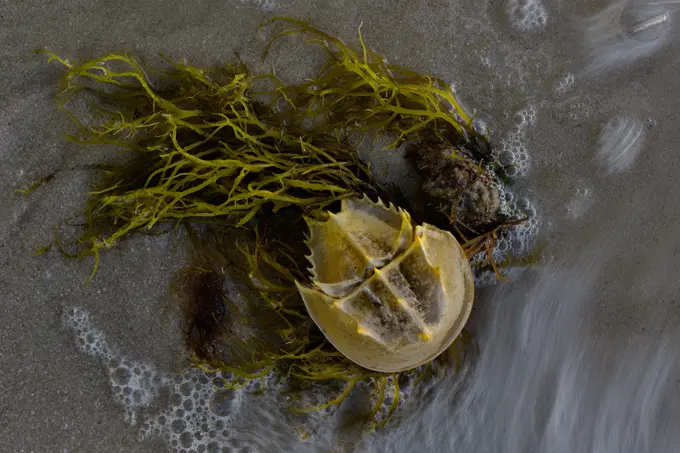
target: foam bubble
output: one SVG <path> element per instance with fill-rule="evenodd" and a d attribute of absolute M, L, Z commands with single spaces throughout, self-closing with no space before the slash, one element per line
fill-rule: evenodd
<path fill-rule="evenodd" d="M 547 10 L 539 0 L 508 0 L 507 11 L 513 25 L 518 29 L 525 31 L 536 30 L 544 27 L 547 22 Z"/>
<path fill-rule="evenodd" d="M 567 217 L 573 220 L 580 218 L 588 211 L 595 201 L 593 190 L 588 186 L 583 185 L 576 188 L 574 195 L 567 204 Z"/>
<path fill-rule="evenodd" d="M 525 219 L 522 223 L 504 228 L 499 234 L 494 243 L 493 258 L 497 265 L 512 262 L 519 264 L 526 258 L 535 252 L 536 239 L 542 223 L 538 216 L 533 202 L 529 198 L 520 197 L 505 187 L 499 187 L 500 209 L 501 214 L 510 218 Z M 480 287 L 494 285 L 498 280 L 493 272 L 479 272 L 475 278 L 475 285 Z M 485 252 L 481 252 L 472 258 L 472 263 L 486 260 Z M 500 272 L 505 275 L 513 270 L 506 268 Z"/>
<path fill-rule="evenodd" d="M 554 102 L 551 106 L 551 114 L 555 117 L 563 121 L 570 121 L 583 122 L 594 115 L 598 105 L 601 105 L 601 101 L 594 97 L 580 94 L 576 94 L 563 100 Z"/>
<path fill-rule="evenodd" d="M 110 346 L 104 333 L 93 325 L 88 312 L 80 307 L 64 311 L 63 324 L 73 330 L 79 350 L 99 360 L 108 376 L 115 402 L 123 408 L 125 421 L 137 428 L 140 440 L 163 439 L 166 443 L 169 451 L 174 453 L 199 452 L 265 452 L 248 437 L 244 438 L 243 425 L 269 423 L 274 419 L 286 420 L 284 426 L 291 431 L 277 435 L 290 435 L 291 439 L 316 434 L 320 443 L 331 439 L 337 422 L 338 406 L 333 405 L 322 411 L 316 411 L 304 416 L 293 414 L 289 407 L 292 401 L 282 390 L 285 384 L 272 371 L 259 379 L 239 381 L 235 375 L 227 372 L 213 372 L 193 367 L 178 373 L 163 373 L 151 363 L 127 358 Z M 315 386 L 295 401 L 295 405 L 322 404 L 341 394 L 344 386 L 338 387 L 336 396 L 327 388 Z M 384 398 L 377 412 L 377 423 L 393 412 L 392 404 L 395 388 L 390 376 L 386 385 Z M 418 400 L 414 395 L 415 378 L 400 386 L 400 396 L 396 409 L 400 408 L 411 399 Z M 357 390 L 363 386 L 370 390 L 366 394 L 375 401 L 375 383 L 362 382 L 357 385 Z M 425 365 L 418 370 L 425 371 Z M 424 389 L 420 383 L 418 390 Z"/>
<path fill-rule="evenodd" d="M 513 219 L 525 219 L 519 224 L 502 229 L 494 243 L 493 259 L 497 263 L 520 262 L 534 252 L 535 242 L 541 223 L 536 214 L 536 210 L 532 202 L 527 198 L 519 197 L 505 185 L 499 184 L 495 187 L 498 189 L 500 206 L 499 211 L 502 216 Z M 513 118 L 513 122 L 506 136 L 492 152 L 493 159 L 505 167 L 507 175 L 513 177 L 526 175 L 528 171 L 530 162 L 528 150 L 525 144 L 526 130 L 536 122 L 537 114 L 535 106 L 531 104 L 516 113 Z M 496 278 L 494 272 L 479 272 L 476 279 L 475 285 L 486 286 L 496 283 Z M 483 251 L 476 256 L 472 257 L 472 262 L 484 262 L 487 254 Z"/>
<path fill-rule="evenodd" d="M 574 83 L 575 79 L 574 75 L 570 73 L 566 73 L 564 77 L 556 84 L 555 91 L 558 96 L 562 96 L 563 95 L 570 90 Z"/>
<path fill-rule="evenodd" d="M 115 401 L 124 408 L 125 421 L 132 425 L 136 425 L 139 412 L 148 407 L 157 397 L 164 377 L 158 372 L 152 364 L 124 359 L 113 349 L 109 345 L 103 332 L 97 329 L 91 324 L 88 312 L 80 308 L 74 308 L 68 311 L 64 312 L 63 319 L 65 325 L 73 329 L 76 337 L 76 344 L 79 350 L 93 357 L 98 358 L 107 372 Z"/>
<path fill-rule="evenodd" d="M 155 438 L 162 438 L 176 451 L 186 450 L 203 451 L 210 451 L 230 444 L 232 433 L 231 428 L 234 416 L 239 409 L 247 389 L 232 389 L 219 384 L 232 377 L 216 373 L 208 373 L 196 368 L 192 368 L 184 373 L 173 375 L 166 385 L 166 391 L 169 395 L 167 406 L 161 410 L 148 416 L 140 432 L 140 438 L 147 440 Z"/>
<path fill-rule="evenodd" d="M 611 119 L 604 127 L 598 142 L 599 148 L 596 157 L 598 164 L 609 174 L 621 173 L 629 169 L 633 164 L 640 151 L 645 135 L 642 121 L 630 117 L 622 116 L 618 116 Z"/>
<path fill-rule="evenodd" d="M 536 119 L 536 108 L 532 105 L 530 105 L 515 114 L 513 124 L 507 136 L 502 140 L 497 148 L 494 152 L 495 159 L 503 165 L 507 167 L 506 171 L 509 176 L 524 176 L 528 171 L 530 162 L 528 150 L 525 144 L 526 129 L 535 123 Z"/>
<path fill-rule="evenodd" d="M 62 318 L 63 323 L 74 331 L 76 339 L 76 345 L 80 351 L 94 357 L 104 360 L 109 360 L 114 357 L 114 353 L 110 349 L 103 333 L 91 325 L 88 311 L 78 308 L 74 308 L 63 313 Z"/>
<path fill-rule="evenodd" d="M 209 374 L 199 369 L 193 368 L 186 372 L 171 375 L 160 372 L 153 364 L 125 358 L 109 345 L 103 332 L 93 326 L 88 312 L 80 308 L 74 308 L 63 313 L 64 325 L 74 330 L 78 350 L 99 359 L 108 376 L 115 402 L 123 408 L 125 421 L 132 426 L 138 426 L 140 439 L 164 438 L 173 452 L 190 451 L 221 451 L 222 446 L 230 444 L 228 427 L 242 397 L 250 389 L 230 390 L 214 383 L 224 378 L 232 378 L 219 373 Z M 153 406 L 158 404 L 161 392 L 168 394 L 166 406 L 152 411 Z"/>

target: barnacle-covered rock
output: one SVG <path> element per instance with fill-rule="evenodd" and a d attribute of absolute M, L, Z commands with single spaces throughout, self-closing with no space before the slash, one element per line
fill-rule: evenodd
<path fill-rule="evenodd" d="M 499 191 L 492 175 L 480 166 L 462 150 L 442 143 L 427 143 L 414 146 L 407 150 L 407 155 L 423 181 L 421 190 L 428 204 L 439 206 L 445 212 L 455 212 L 456 220 L 471 228 L 476 229 L 494 223 L 497 219 L 500 203 Z"/>
<path fill-rule="evenodd" d="M 330 214 L 327 221 L 308 220 L 310 234 L 307 242 L 310 252 L 312 287 L 297 285 L 311 317 L 334 346 L 349 359 L 366 368 L 387 373 L 413 368 L 435 358 L 447 348 L 459 334 L 467 320 L 472 306 L 474 289 L 471 269 L 462 248 L 450 233 L 427 224 L 414 227 L 407 211 L 365 198 L 344 200 L 339 214 Z"/>

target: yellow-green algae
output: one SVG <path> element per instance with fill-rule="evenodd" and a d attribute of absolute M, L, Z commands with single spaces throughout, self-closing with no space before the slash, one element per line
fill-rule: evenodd
<path fill-rule="evenodd" d="M 322 119 L 321 123 L 314 122 L 314 132 L 345 135 L 349 132 L 378 133 L 393 136 L 394 140 L 386 147 L 393 147 L 409 139 L 436 136 L 458 143 L 466 142 L 473 138 L 486 140 L 472 125 L 473 116 L 467 113 L 455 96 L 450 86 L 440 79 L 387 63 L 384 57 L 371 50 L 365 43 L 359 28 L 360 51 L 354 51 L 339 39 L 313 27 L 307 21 L 276 17 L 263 25 L 283 24 L 284 28 L 269 41 L 265 50 L 265 56 L 273 44 L 288 36 L 301 35 L 309 38 L 308 43 L 320 46 L 327 52 L 328 60 L 318 76 L 301 84 L 288 85 L 277 79 L 277 94 L 289 104 L 290 117 L 298 127 L 308 120 Z"/>
<path fill-rule="evenodd" d="M 340 40 L 297 19 L 276 18 L 264 25 L 284 27 L 268 42 L 264 55 L 281 37 L 304 35 L 328 52 L 328 62 L 318 76 L 300 84 L 288 84 L 272 74 L 253 75 L 241 62 L 208 70 L 165 59 L 165 68 L 146 67 L 131 55 L 114 53 L 76 65 L 48 51 L 49 59 L 66 67 L 58 95 L 58 104 L 73 120 L 79 129 L 67 138 L 83 145 L 114 145 L 130 155 L 124 164 L 104 163 L 96 167 L 101 175 L 85 209 L 85 229 L 71 252 L 58 240 L 57 246 L 70 257 L 94 256 L 93 279 L 100 252 L 136 232 L 163 232 L 182 225 L 189 231 L 205 272 L 224 274 L 242 273 L 256 296 L 251 305 L 269 313 L 263 317 L 240 318 L 238 307 L 224 297 L 225 324 L 251 323 L 253 343 L 221 331 L 220 341 L 228 343 L 229 353 L 192 357 L 193 364 L 209 373 L 228 372 L 232 377 L 221 385 L 237 388 L 254 379 L 264 380 L 271 372 L 291 382 L 292 396 L 319 383 L 344 382 L 341 393 L 321 404 L 306 407 L 293 403 L 293 410 L 307 413 L 338 405 L 360 381 L 371 384 L 376 402 L 368 417 L 372 427 L 382 426 L 398 406 L 400 376 L 372 372 L 354 365 L 331 347 L 304 310 L 293 282 L 306 279 L 302 238 L 271 233 L 282 227 L 266 227 L 284 212 L 293 217 L 288 229 L 305 215 L 319 217 L 341 199 L 366 193 L 387 197 L 358 156 L 350 138 L 357 133 L 389 138 L 392 147 L 406 141 L 436 137 L 452 144 L 470 146 L 487 139 L 472 128 L 472 116 L 463 109 L 450 88 L 439 79 L 392 65 L 366 45 L 359 32 L 360 50 L 356 52 Z M 470 258 L 486 250 L 485 265 L 496 268 L 491 254 L 499 226 L 469 241 L 452 227 Z M 447 353 L 428 365 L 405 373 L 420 381 L 446 368 L 451 355 Z M 70 102 L 84 99 L 91 106 L 92 116 L 84 121 L 69 109 Z M 375 419 L 388 393 L 393 395 L 386 418 Z M 449 352 L 460 359 L 462 339 Z"/>

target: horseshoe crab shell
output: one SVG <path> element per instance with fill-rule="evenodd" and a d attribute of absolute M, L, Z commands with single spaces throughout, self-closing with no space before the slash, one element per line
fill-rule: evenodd
<path fill-rule="evenodd" d="M 343 355 L 364 368 L 384 372 L 396 372 L 414 368 L 435 358 L 451 345 L 466 323 L 472 307 L 474 292 L 473 278 L 469 263 L 461 247 L 452 234 L 427 224 L 414 227 L 408 213 L 392 205 L 387 206 L 380 201 L 375 203 L 365 198 L 343 200 L 340 213 L 330 215 L 327 221 L 306 220 L 311 232 L 307 241 L 310 252 L 312 287 L 296 284 L 310 315 L 328 339 Z"/>

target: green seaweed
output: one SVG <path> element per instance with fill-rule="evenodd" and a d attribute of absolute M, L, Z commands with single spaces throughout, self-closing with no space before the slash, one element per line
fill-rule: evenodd
<path fill-rule="evenodd" d="M 271 75 L 277 86 L 274 93 L 282 105 L 288 104 L 288 117 L 298 128 L 303 129 L 306 121 L 313 120 L 314 131 L 343 136 L 353 133 L 389 135 L 395 138 L 385 148 L 394 147 L 407 140 L 425 136 L 445 138 L 453 143 L 463 143 L 475 139 L 485 141 L 486 137 L 480 134 L 473 126 L 473 115 L 468 114 L 457 99 L 450 86 L 441 79 L 387 63 L 384 57 L 367 46 L 359 29 L 360 52 L 354 51 L 341 40 L 313 27 L 306 21 L 282 17 L 276 17 L 264 23 L 263 27 L 281 23 L 284 28 L 269 41 L 264 52 L 265 58 L 272 46 L 280 39 L 297 35 L 309 37 L 308 43 L 320 46 L 327 52 L 328 60 L 320 74 L 308 81 L 295 85 L 288 85 Z"/>
<path fill-rule="evenodd" d="M 14 189 L 14 193 L 22 194 L 23 195 L 27 195 L 33 192 L 42 186 L 48 183 L 54 179 L 54 175 L 50 175 L 38 179 L 28 187 L 23 189 Z"/>
<path fill-rule="evenodd" d="M 31 256 L 36 257 L 42 255 L 50 250 L 52 250 L 51 249 L 53 245 L 51 244 L 47 244 L 47 245 L 40 247 L 33 252 L 32 251 Z"/>
<path fill-rule="evenodd" d="M 264 56 L 281 38 L 304 34 L 328 52 L 328 62 L 316 78 L 299 84 L 287 84 L 273 74 L 254 75 L 239 62 L 208 70 L 164 58 L 164 67 L 145 65 L 132 55 L 115 53 L 81 63 L 73 63 L 48 51 L 41 51 L 66 68 L 58 94 L 58 106 L 72 119 L 78 130 L 67 138 L 82 145 L 114 145 L 126 155 L 124 163 L 102 163 L 92 167 L 98 172 L 96 187 L 89 195 L 84 215 L 83 232 L 75 243 L 54 242 L 61 252 L 70 258 L 94 257 L 94 266 L 88 282 L 96 275 L 100 253 L 135 233 L 160 234 L 183 227 L 201 257 L 184 278 L 187 342 L 192 351 L 191 364 L 214 376 L 221 388 L 241 388 L 252 380 L 264 381 L 273 374 L 291 385 L 291 410 L 304 414 L 336 407 L 361 383 L 368 383 L 375 398 L 367 421 L 372 429 L 384 427 L 403 398 L 399 381 L 408 375 L 417 385 L 458 364 L 467 339 L 460 337 L 450 351 L 429 364 L 408 372 L 391 375 L 366 370 L 349 361 L 329 344 L 305 310 L 293 282 L 306 280 L 303 216 L 320 216 L 342 199 L 366 193 L 390 198 L 374 180 L 367 165 L 358 158 L 353 139 L 356 134 L 390 138 L 390 147 L 411 140 L 438 138 L 468 149 L 485 140 L 472 126 L 473 117 L 464 110 L 448 85 L 439 79 L 392 65 L 366 45 L 359 30 L 360 52 L 356 52 L 340 40 L 296 19 L 276 18 L 264 25 L 285 27 L 268 42 Z M 216 281 L 235 276 L 245 282 L 254 297 L 240 307 L 224 295 Z M 490 258 L 497 229 L 469 241 L 458 230 L 451 230 L 463 240 L 468 258 L 484 250 Z M 339 384 L 339 394 L 322 403 L 308 405 L 304 397 L 305 389 Z M 81 101 L 90 106 L 91 116 L 82 119 L 68 106 Z M 242 324 L 251 328 L 246 340 L 231 329 Z M 270 83 L 274 88 L 260 90 L 259 83 Z M 383 419 L 377 417 L 385 405 L 389 406 Z"/>
<path fill-rule="evenodd" d="M 100 249 L 113 247 L 118 241 L 132 233 L 151 229 L 161 223 L 216 219 L 225 224 L 244 226 L 266 205 L 273 204 L 275 211 L 287 206 L 297 206 L 309 214 L 322 209 L 343 198 L 362 192 L 368 173 L 351 149 L 333 138 L 292 135 L 260 113 L 249 93 L 253 78 L 243 66 L 230 66 L 212 71 L 201 70 L 190 65 L 170 62 L 173 72 L 154 70 L 160 80 L 151 81 L 142 65 L 130 55 L 112 54 L 77 65 L 48 52 L 51 60 L 56 60 L 67 67 L 59 93 L 59 106 L 73 118 L 80 130 L 68 138 L 84 145 L 114 144 L 136 157 L 125 165 L 109 167 L 104 173 L 96 190 L 92 192 L 85 212 L 87 227 L 80 240 L 80 251 L 71 255 L 77 257 L 93 255 L 97 263 Z M 67 104 L 79 95 L 94 95 L 99 107 L 93 124 L 87 125 L 68 110 Z M 153 86 L 170 86 L 162 89 Z"/>

